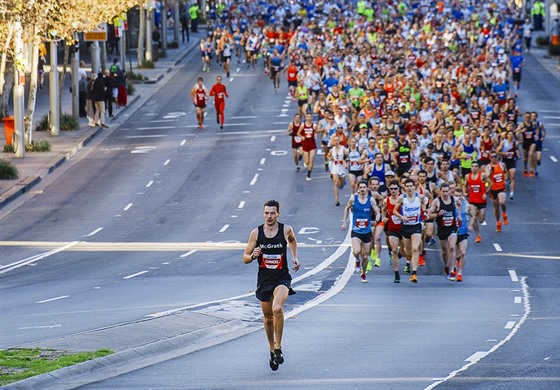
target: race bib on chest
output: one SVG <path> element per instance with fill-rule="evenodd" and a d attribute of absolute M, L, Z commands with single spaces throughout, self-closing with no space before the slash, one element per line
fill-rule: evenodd
<path fill-rule="evenodd" d="M 262 257 L 262 261 L 261 266 L 262 268 L 273 269 L 282 269 L 283 265 L 283 255 L 281 254 L 263 254 Z"/>
<path fill-rule="evenodd" d="M 400 225 L 402 221 L 401 220 L 401 219 L 394 215 L 392 215 L 391 218 L 394 224 L 396 225 Z"/>
<path fill-rule="evenodd" d="M 496 183 L 499 183 L 503 181 L 503 175 L 501 174 L 496 174 L 494 177 Z"/>
<path fill-rule="evenodd" d="M 360 229 L 367 228 L 369 227 L 369 220 L 367 219 L 356 219 L 356 227 Z"/>

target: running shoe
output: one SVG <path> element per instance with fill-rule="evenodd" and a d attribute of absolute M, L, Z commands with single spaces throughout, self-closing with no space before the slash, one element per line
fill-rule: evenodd
<path fill-rule="evenodd" d="M 411 271 L 410 272 L 410 267 L 408 263 L 405 265 L 405 267 L 403 271 L 406 273 L 410 273 Z"/>
<path fill-rule="evenodd" d="M 274 352 L 271 351 L 270 353 L 269 364 L 270 368 L 274 371 L 277 371 L 279 366 L 275 362 L 275 356 Z"/>
<path fill-rule="evenodd" d="M 367 264 L 366 269 L 366 273 L 367 273 L 372 270 L 373 266 L 372 268 L 372 263 L 370 259 L 369 258 Z"/>
<path fill-rule="evenodd" d="M 416 274 L 412 274 L 409 279 L 410 282 L 414 283 L 418 283 L 418 279 Z"/>
<path fill-rule="evenodd" d="M 529 177 L 534 177 L 535 176 L 533 172 L 534 171 L 529 171 Z"/>
<path fill-rule="evenodd" d="M 296 166 L 296 172 L 300 172 L 300 167 L 298 166 Z"/>
<path fill-rule="evenodd" d="M 282 353 L 281 349 L 274 349 L 274 360 L 275 364 L 279 365 L 283 363 L 284 361 L 283 353 Z"/>
<path fill-rule="evenodd" d="M 456 277 L 454 275 L 450 274 L 447 276 L 447 279 L 450 281 L 455 281 L 456 279 Z"/>
<path fill-rule="evenodd" d="M 462 273 L 461 275 L 460 273 L 456 275 L 456 282 L 462 282 Z"/>
<path fill-rule="evenodd" d="M 506 212 L 502 213 L 503 223 L 504 225 L 508 225 L 508 218 L 506 213 L 504 213 Z"/>
<path fill-rule="evenodd" d="M 418 265 L 421 266 L 425 266 L 425 261 L 424 256 L 420 255 L 419 258 L 419 260 Z"/>
<path fill-rule="evenodd" d="M 526 169 L 523 171 L 523 176 L 526 177 L 528 176 L 528 173 Z"/>
<path fill-rule="evenodd" d="M 429 239 L 427 243 L 427 246 L 431 246 L 435 245 L 436 242 L 435 237 L 434 239 L 433 237 Z"/>
<path fill-rule="evenodd" d="M 306 181 L 311 181 L 312 180 L 311 177 L 307 176 L 306 179 Z"/>
<path fill-rule="evenodd" d="M 457 274 L 455 270 L 455 269 L 449 273 L 450 276 L 455 277 Z"/>
<path fill-rule="evenodd" d="M 335 202 L 335 206 L 340 206 L 340 202 L 338 200 L 336 201 Z"/>
<path fill-rule="evenodd" d="M 481 237 L 482 236 L 478 235 L 477 234 L 475 242 L 478 243 L 482 242 L 481 241 Z"/>
<path fill-rule="evenodd" d="M 510 200 L 513 200 L 514 199 L 514 195 L 513 191 L 511 192 L 510 193 Z"/>
<path fill-rule="evenodd" d="M 501 232 L 502 230 L 502 224 L 501 222 L 497 222 L 496 225 L 496 232 Z"/>
<path fill-rule="evenodd" d="M 401 279 L 400 281 L 400 275 L 397 271 L 394 276 L 394 283 L 400 283 Z"/>
<path fill-rule="evenodd" d="M 481 226 L 486 226 L 487 224 L 486 220 L 485 222 L 484 220 L 481 224 Z"/>
<path fill-rule="evenodd" d="M 376 258 L 374 264 L 375 267 L 380 267 L 381 258 L 380 260 L 380 258 Z"/>
<path fill-rule="evenodd" d="M 367 283 L 366 275 L 367 274 L 363 273 L 361 275 L 361 282 L 363 283 Z"/>
<path fill-rule="evenodd" d="M 325 167 L 325 171 L 328 172 L 329 171 L 328 162 L 326 162 L 324 163 Z"/>
<path fill-rule="evenodd" d="M 370 259 L 375 259 L 376 257 L 376 253 L 375 248 L 372 248 L 370 254 Z"/>
<path fill-rule="evenodd" d="M 361 268 L 359 259 L 358 261 L 357 259 L 355 262 L 355 271 L 356 273 L 360 272 Z"/>

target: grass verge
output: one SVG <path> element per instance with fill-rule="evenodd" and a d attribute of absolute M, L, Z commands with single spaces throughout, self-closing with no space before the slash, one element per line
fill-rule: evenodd
<path fill-rule="evenodd" d="M 42 350 L 38 349 L 24 349 L 0 350 L 0 386 L 2 386 L 34 376 L 93 359 L 109 355 L 113 353 L 110 349 L 103 349 L 93 352 L 73 352 L 49 350 Z"/>

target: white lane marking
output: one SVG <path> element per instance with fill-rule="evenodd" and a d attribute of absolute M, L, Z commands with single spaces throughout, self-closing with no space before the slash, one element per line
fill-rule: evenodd
<path fill-rule="evenodd" d="M 288 108 L 289 107 L 289 103 L 285 103 L 284 105 L 283 103 L 283 108 Z"/>
<path fill-rule="evenodd" d="M 556 157 L 552 156 L 550 156 L 550 158 L 553 162 L 557 163 L 558 161 Z"/>
<path fill-rule="evenodd" d="M 22 327 L 18 328 L 19 330 L 36 329 L 45 329 L 60 328 L 61 326 L 61 324 L 55 324 L 57 325 L 52 325 L 36 326 Z"/>
<path fill-rule="evenodd" d="M 171 160 L 169 159 L 167 159 L 164 163 L 163 165 L 166 166 L 170 163 Z"/>
<path fill-rule="evenodd" d="M 230 225 L 229 224 L 225 224 L 219 231 L 219 233 L 223 233 L 224 232 L 228 229 Z"/>
<path fill-rule="evenodd" d="M 496 251 L 498 252 L 502 252 L 502 250 L 501 246 L 497 243 L 493 243 L 493 245 Z"/>
<path fill-rule="evenodd" d="M 279 115 L 275 116 L 277 117 L 288 117 L 288 115 L 286 114 L 281 114 Z"/>
<path fill-rule="evenodd" d="M 128 139 L 133 139 L 150 138 L 160 138 L 167 137 L 164 135 L 143 135 L 141 136 L 127 136 L 123 138 Z"/>
<path fill-rule="evenodd" d="M 50 251 L 32 256 L 28 258 L 21 260 L 5 265 L 0 266 L 0 274 L 3 274 L 21 267 L 32 263 L 37 262 L 52 255 L 56 254 L 74 246 L 80 243 L 78 241 L 75 241 L 68 243 L 59 248 L 54 249 Z"/>
<path fill-rule="evenodd" d="M 128 211 L 133 205 L 133 203 L 129 203 L 123 210 L 124 211 Z"/>
<path fill-rule="evenodd" d="M 187 140 L 185 139 L 181 141 L 180 146 L 184 146 L 186 144 Z"/>
<path fill-rule="evenodd" d="M 255 119 L 258 117 L 256 116 L 235 116 L 231 117 L 231 119 Z"/>
<path fill-rule="evenodd" d="M 236 72 L 240 72 L 241 68 L 237 68 L 236 71 Z"/>
<path fill-rule="evenodd" d="M 242 209 L 244 207 L 245 203 L 245 201 L 240 201 L 239 206 L 238 204 L 238 209 Z"/>
<path fill-rule="evenodd" d="M 433 383 L 429 386 L 424 389 L 427 390 L 431 390 L 440 384 L 449 380 L 453 378 L 461 372 L 466 370 L 470 367 L 475 364 L 481 359 L 490 354 L 494 352 L 503 345 L 510 340 L 517 332 L 526 320 L 531 312 L 531 308 L 529 298 L 528 286 L 526 283 L 526 279 L 524 276 L 521 281 L 521 284 L 523 292 L 524 312 L 523 316 L 513 327 L 507 336 L 498 343 L 491 348 L 490 350 L 483 352 L 484 356 L 478 355 L 479 359 L 476 361 L 472 361 L 458 369 L 452 372 L 446 377 L 441 380 L 437 381 Z"/>
<path fill-rule="evenodd" d="M 513 283 L 514 282 L 518 282 L 519 280 L 515 270 L 508 270 L 510 277 Z"/>
<path fill-rule="evenodd" d="M 40 304 L 55 301 L 63 299 L 70 297 L 69 295 L 63 295 L 65 296 L 61 296 L 44 300 L 38 301 L 35 303 Z"/>
<path fill-rule="evenodd" d="M 285 108 L 281 109 L 281 112 L 284 113 L 290 111 L 287 109 L 283 109 Z"/>
<path fill-rule="evenodd" d="M 231 77 L 230 77 L 229 81 L 232 82 L 233 82 L 234 78 L 233 76 Z"/>
<path fill-rule="evenodd" d="M 184 258 L 189 256 L 197 252 L 197 250 L 191 250 L 179 256 L 180 258 Z"/>
<path fill-rule="evenodd" d="M 140 127 L 136 129 L 139 130 L 162 130 L 171 129 L 175 129 L 178 127 L 174 126 L 161 126 L 159 127 Z"/>
<path fill-rule="evenodd" d="M 293 279 L 292 282 L 295 283 L 315 275 L 327 268 L 341 257 L 347 251 L 350 246 L 350 235 L 351 229 L 349 229 L 343 242 L 338 247 L 335 252 L 319 264 L 305 273 Z M 254 296 L 253 292 L 218 300 L 206 302 L 184 307 L 169 310 L 148 315 L 146 317 L 156 318 L 172 314 L 178 312 L 218 303 Z M 346 279 L 339 278 L 335 284 L 331 289 L 340 284 L 340 289 L 343 289 L 349 278 Z M 350 268 L 350 276 L 352 275 L 354 269 L 353 256 L 351 253 L 349 263 L 350 267 L 347 264 L 347 269 Z M 315 297 L 315 302 L 320 303 Z M 328 291 L 324 293 L 325 295 Z"/>
<path fill-rule="evenodd" d="M 264 165 L 266 160 L 266 158 L 262 158 L 260 161 L 260 165 Z"/>
<path fill-rule="evenodd" d="M 103 227 L 99 227 L 101 228 L 98 228 L 94 230 L 88 234 L 86 235 L 81 236 L 83 237 L 90 237 L 96 234 L 102 230 L 103 230 Z"/>
<path fill-rule="evenodd" d="M 251 186 L 254 186 L 256 183 L 258 179 L 259 174 L 257 172 L 257 175 L 256 173 L 250 183 Z"/>
<path fill-rule="evenodd" d="M 518 296 L 517 296 L 515 297 L 514 298 L 514 303 L 518 304 L 522 303 L 522 297 Z"/>
<path fill-rule="evenodd" d="M 276 140 L 276 136 L 274 134 L 272 137 L 271 135 L 270 141 L 273 142 Z"/>
<path fill-rule="evenodd" d="M 163 118 L 167 118 L 168 119 L 154 120 L 148 121 L 151 123 L 167 123 L 174 122 L 177 120 L 173 119 L 169 119 L 172 118 L 178 118 L 175 116 L 167 116 Z"/>
<path fill-rule="evenodd" d="M 560 116 L 544 116 L 541 118 L 546 119 L 560 119 Z"/>
<path fill-rule="evenodd" d="M 514 325 L 515 327 L 516 321 L 508 321 L 506 325 L 505 324 L 504 329 L 513 329 Z"/>
<path fill-rule="evenodd" d="M 130 279 L 135 277 L 149 272 L 149 271 L 145 270 L 147 271 L 136 272 L 138 273 L 133 274 L 123 277 L 123 279 Z"/>
<path fill-rule="evenodd" d="M 486 356 L 486 353 L 488 352 L 482 351 L 478 351 L 476 352 L 466 359 L 465 360 L 465 361 L 470 362 L 478 362 L 482 357 Z"/>
<path fill-rule="evenodd" d="M 148 188 L 152 186 L 154 182 L 155 181 L 151 180 L 146 184 L 146 188 Z"/>

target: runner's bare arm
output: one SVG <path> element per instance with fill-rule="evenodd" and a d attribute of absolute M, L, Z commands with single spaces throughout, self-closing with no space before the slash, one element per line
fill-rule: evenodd
<path fill-rule="evenodd" d="M 297 272 L 300 267 L 300 263 L 298 259 L 297 252 L 297 241 L 292 227 L 288 225 L 284 225 L 284 233 L 286 237 L 287 242 L 291 252 L 293 265 L 294 265 L 292 269 Z"/>
<path fill-rule="evenodd" d="M 344 230 L 346 229 L 346 224 L 349 210 L 353 207 L 353 197 L 350 197 L 344 209 L 343 216 L 342 224 L 341 229 Z"/>
<path fill-rule="evenodd" d="M 261 249 L 257 245 L 258 229 L 253 229 L 250 234 L 243 256 L 243 261 L 246 265 L 250 263 L 256 258 L 260 255 Z"/>

